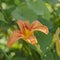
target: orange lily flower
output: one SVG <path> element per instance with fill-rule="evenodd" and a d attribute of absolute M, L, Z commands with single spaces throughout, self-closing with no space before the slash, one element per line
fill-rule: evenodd
<path fill-rule="evenodd" d="M 40 23 L 38 20 L 34 21 L 30 26 L 29 21 L 25 21 L 23 22 L 22 20 L 18 20 L 17 23 L 20 29 L 21 30 L 15 30 L 11 36 L 10 39 L 7 43 L 7 44 L 9 47 L 15 42 L 20 39 L 25 39 L 23 40 L 33 45 L 37 44 L 38 43 L 36 37 L 34 35 L 34 31 L 37 31 L 35 30 L 39 31 L 44 32 L 42 33 L 48 34 L 48 28 Z"/>

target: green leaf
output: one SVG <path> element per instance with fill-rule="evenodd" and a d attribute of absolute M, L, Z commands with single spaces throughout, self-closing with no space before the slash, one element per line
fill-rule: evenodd
<path fill-rule="evenodd" d="M 52 54 L 51 50 L 48 50 L 45 54 L 45 58 L 43 59 L 48 60 L 55 60 L 53 53 Z"/>
<path fill-rule="evenodd" d="M 60 57 L 58 56 L 56 51 L 54 52 L 53 52 L 55 60 L 60 60 Z"/>
<path fill-rule="evenodd" d="M 49 19 L 50 17 L 50 13 L 46 6 L 45 5 L 44 1 L 42 0 L 26 0 L 26 2 L 29 8 L 33 10 L 37 15 L 40 15 L 46 19 Z"/>
<path fill-rule="evenodd" d="M 10 25 L 1 20 L 0 21 L 0 29 L 2 29 L 2 32 L 6 32 L 10 26 Z"/>
<path fill-rule="evenodd" d="M 60 18 L 60 7 L 58 7 L 56 11 Z"/>
<path fill-rule="evenodd" d="M 45 33 L 39 32 L 37 32 L 35 33 L 39 44 L 40 44 L 40 46 L 43 52 L 46 52 L 50 45 L 52 40 L 52 34 L 50 33 L 47 35 L 43 34 Z"/>
<path fill-rule="evenodd" d="M 13 60 L 26 60 L 26 58 L 16 57 L 15 56 Z"/>
<path fill-rule="evenodd" d="M 34 13 L 35 12 L 30 9 L 25 5 L 22 6 L 18 7 L 12 12 L 12 16 L 16 19 L 19 20 L 17 19 L 24 20 L 28 20 L 32 21 L 37 19 L 37 15 Z"/>
<path fill-rule="evenodd" d="M 0 20 L 4 20 L 4 16 L 0 11 Z"/>
<path fill-rule="evenodd" d="M 20 0 L 14 0 L 14 2 L 16 5 L 20 5 Z"/>

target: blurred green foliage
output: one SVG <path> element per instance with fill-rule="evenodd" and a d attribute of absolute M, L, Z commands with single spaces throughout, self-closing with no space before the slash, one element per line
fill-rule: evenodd
<path fill-rule="evenodd" d="M 35 20 L 39 20 L 42 24 L 46 25 L 49 29 L 49 34 L 47 35 L 43 34 L 45 33 L 39 32 L 36 31 L 35 34 L 39 43 L 41 47 L 41 49 L 45 55 L 46 56 L 42 59 L 45 60 L 60 60 L 60 58 L 57 54 L 56 52 L 56 48 L 55 44 L 50 47 L 51 44 L 53 39 L 53 36 L 57 28 L 60 27 L 60 0 L 11 0 L 13 1 L 9 0 L 0 0 L 0 60 L 40 60 L 41 58 L 41 57 L 36 50 L 37 49 L 33 46 L 27 43 L 22 40 L 18 41 L 10 48 L 6 47 L 8 46 L 6 45 L 9 38 L 12 32 L 16 29 L 18 29 L 18 27 L 16 23 L 17 20 L 29 20 L 30 24 L 31 23 Z"/>

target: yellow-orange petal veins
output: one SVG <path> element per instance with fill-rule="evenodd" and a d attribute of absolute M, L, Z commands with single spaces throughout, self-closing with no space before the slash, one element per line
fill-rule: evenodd
<path fill-rule="evenodd" d="M 28 37 L 26 41 L 31 44 L 34 45 L 38 43 L 36 38 L 32 33 L 32 35 Z"/>
<path fill-rule="evenodd" d="M 48 30 L 47 26 L 43 25 L 38 21 L 36 21 L 32 23 L 31 28 L 32 31 L 37 31 L 35 30 L 39 31 L 44 32 L 42 33 L 48 34 L 49 31 Z"/>
<path fill-rule="evenodd" d="M 59 57 L 60 55 L 60 40 L 56 40 L 56 50 Z"/>
<path fill-rule="evenodd" d="M 21 33 L 21 32 L 17 30 L 15 31 L 14 31 L 10 37 L 9 41 L 7 43 L 8 48 L 9 47 L 15 42 L 19 39 L 22 38 Z"/>

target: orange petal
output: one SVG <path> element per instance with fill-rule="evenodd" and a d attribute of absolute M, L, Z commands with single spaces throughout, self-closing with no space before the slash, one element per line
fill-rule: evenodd
<path fill-rule="evenodd" d="M 8 47 L 9 47 L 15 42 L 19 39 L 22 38 L 21 33 L 21 32 L 17 30 L 15 31 L 14 31 L 12 35 L 10 37 L 9 41 L 7 43 Z"/>
<path fill-rule="evenodd" d="M 17 23 L 21 31 L 24 31 L 24 22 L 20 20 L 18 20 Z"/>
<path fill-rule="evenodd" d="M 48 34 L 48 32 L 49 32 L 47 27 L 43 25 L 38 21 L 34 21 L 36 22 L 33 22 L 31 26 L 31 30 L 33 31 L 37 30 L 42 32 L 46 34 Z"/>
<path fill-rule="evenodd" d="M 60 56 L 60 40 L 56 40 L 56 48 L 58 56 Z"/>
<path fill-rule="evenodd" d="M 31 28 L 38 27 L 36 26 L 41 26 L 42 24 L 37 20 L 35 21 L 31 24 Z"/>
<path fill-rule="evenodd" d="M 24 21 L 24 24 L 26 29 L 30 29 L 30 26 L 29 21 Z"/>
<path fill-rule="evenodd" d="M 27 42 L 33 45 L 37 44 L 37 40 L 35 36 L 33 35 L 29 36 L 29 38 L 27 40 Z"/>

